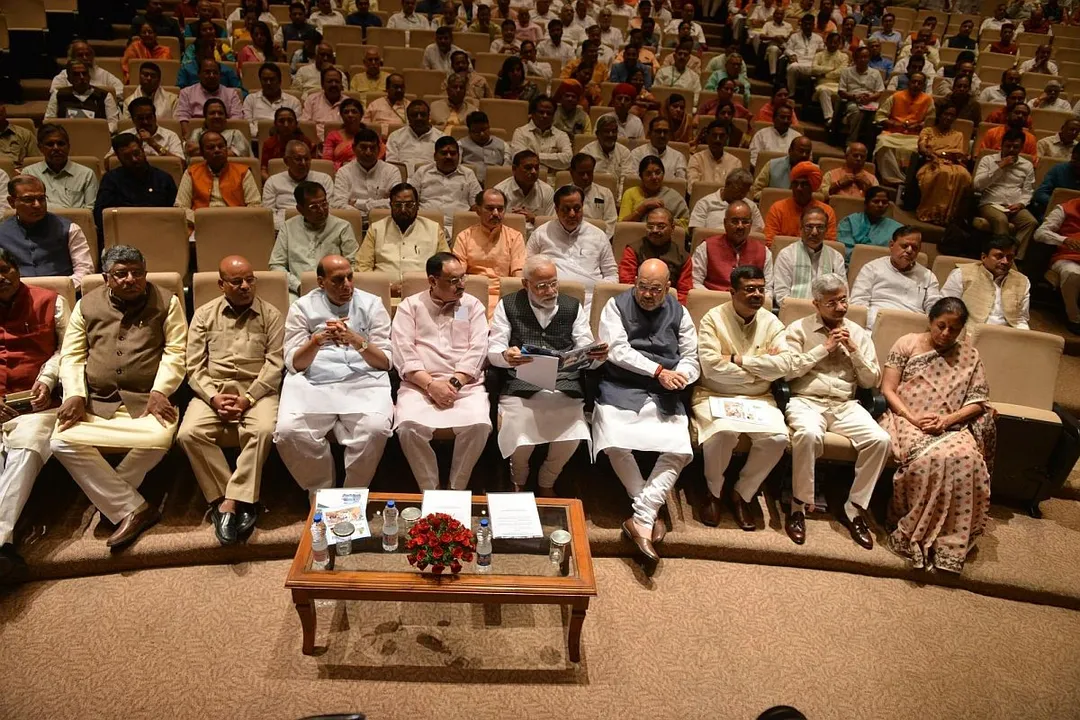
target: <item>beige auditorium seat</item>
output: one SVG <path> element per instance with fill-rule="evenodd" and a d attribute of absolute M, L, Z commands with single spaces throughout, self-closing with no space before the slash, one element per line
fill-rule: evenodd
<path fill-rule="evenodd" d="M 263 63 L 253 62 L 249 62 L 244 64 L 241 68 L 241 79 L 242 85 L 246 88 L 259 88 L 261 85 L 259 78 L 259 71 Z M 285 89 L 291 86 L 292 78 L 290 64 L 285 62 L 276 62 L 272 64 L 277 66 L 281 72 L 281 87 Z M 325 30 L 333 29 L 338 30 L 345 29 L 345 26 L 326 26 Z M 332 46 L 336 46 L 336 43 L 331 43 Z M 133 74 L 132 78 L 138 77 Z"/>
<path fill-rule="evenodd" d="M 405 272 L 402 277 L 402 285 L 401 294 L 403 298 L 427 290 L 429 286 L 428 278 L 424 272 Z M 487 276 L 475 275 L 466 275 L 465 292 L 481 301 L 486 309 L 489 299 L 489 284 Z"/>
<path fill-rule="evenodd" d="M 463 212 L 456 212 L 453 219 L 452 228 L 453 238 L 447 239 L 451 241 L 456 238 L 459 234 L 470 227 L 479 224 L 479 219 L 476 213 L 469 211 Z M 524 236 L 526 235 L 526 222 L 524 216 L 516 213 L 505 213 L 503 221 L 504 225 L 518 231 Z"/>
<path fill-rule="evenodd" d="M 781 302 L 778 318 L 786 327 L 798 320 L 816 313 L 816 309 L 811 299 L 788 297 Z M 846 318 L 864 328 L 866 327 L 868 307 L 850 304 Z"/>
<path fill-rule="evenodd" d="M 245 207 L 227 208 L 203 208 L 195 211 L 196 271 L 216 271 L 221 259 L 229 255 L 237 254 L 246 257 L 255 270 L 268 270 L 268 262 L 275 240 L 275 233 L 272 213 L 269 209 Z"/>
<path fill-rule="evenodd" d="M 67 302 L 69 311 L 74 307 L 76 300 L 76 294 L 74 285 L 70 277 L 64 276 L 53 276 L 27 277 L 23 276 L 21 279 L 23 283 L 29 286 L 42 287 L 53 291 L 64 298 Z M 97 277 L 101 276 L 94 273 Z"/>
<path fill-rule="evenodd" d="M 330 214 L 335 217 L 348 221 L 352 227 L 358 246 L 363 240 L 364 234 L 362 213 L 354 208 L 330 208 Z M 290 208 L 285 211 L 284 219 L 288 220 L 299 215 L 299 211 L 295 208 Z"/>
<path fill-rule="evenodd" d="M 786 152 L 764 151 L 758 152 L 757 163 L 754 167 L 753 173 L 755 178 L 762 168 L 772 160 L 786 155 Z"/>
<path fill-rule="evenodd" d="M 685 305 L 696 328 L 700 327 L 700 323 L 705 314 L 714 307 L 731 301 L 731 294 L 726 291 L 719 291 L 697 288 L 689 291 Z"/>
<path fill-rule="evenodd" d="M 1080 197 L 1080 190 L 1072 190 L 1060 187 L 1053 190 L 1047 206 L 1047 214 L 1060 204 Z"/>
<path fill-rule="evenodd" d="M 946 255 L 938 255 L 934 260 L 933 265 L 931 269 L 938 281 L 940 286 L 944 286 L 949 275 L 959 264 L 966 263 L 977 262 L 976 260 L 967 257 Z"/>
<path fill-rule="evenodd" d="M 878 310 L 872 332 L 872 336 L 879 362 L 883 365 L 896 341 L 905 334 L 916 333 L 926 332 L 928 325 L 928 319 L 924 314 L 901 310 L 883 308 Z"/>
<path fill-rule="evenodd" d="M 111 147 L 111 136 L 107 121 L 102 119 L 67 118 L 52 118 L 48 122 L 62 127 L 66 129 L 70 138 L 70 154 L 75 155 L 81 155 L 103 157 L 107 154 Z"/>
<path fill-rule="evenodd" d="M 491 126 L 505 128 L 511 131 L 528 123 L 528 102 L 521 100 L 513 100 L 490 98 L 484 98 L 480 100 L 480 110 L 487 114 Z"/>
<path fill-rule="evenodd" d="M 865 208 L 865 202 L 863 198 L 848 196 L 844 196 L 836 195 L 828 199 L 828 204 L 833 208 L 837 222 L 850 215 L 863 212 Z"/>
<path fill-rule="evenodd" d="M 148 272 L 146 278 L 149 283 L 167 289 L 180 299 L 182 304 L 184 301 L 183 284 L 182 277 L 176 272 Z M 104 274 L 96 273 L 83 278 L 81 293 L 84 297 L 89 293 L 105 284 Z"/>
<path fill-rule="evenodd" d="M 863 266 L 870 261 L 889 255 L 889 250 L 887 246 L 860 245 L 854 246 L 848 264 L 848 281 L 850 285 L 854 285 L 856 279 Z M 919 252 L 916 259 L 917 263 L 929 268 L 928 258 L 925 252 Z"/>
<path fill-rule="evenodd" d="M 621 221 L 616 223 L 612 241 L 613 253 L 617 264 L 619 262 L 626 247 L 647 237 L 646 223 Z M 685 240 L 686 230 L 680 226 L 676 226 L 673 230 L 672 239 L 677 245 L 685 247 Z M 676 282 L 678 278 L 672 278 L 672 284 Z"/>
<path fill-rule="evenodd" d="M 104 246 L 129 245 L 140 250 L 146 258 L 147 267 L 159 272 L 175 272 L 184 276 L 188 273 L 190 254 L 190 244 L 184 208 L 128 208 L 107 208 L 103 214 Z"/>
<path fill-rule="evenodd" d="M 100 261 L 97 238 L 98 234 L 92 211 L 84 208 L 67 208 L 50 206 L 48 211 L 65 218 L 78 225 L 82 229 L 87 240 L 94 269 L 100 269 Z"/>
<path fill-rule="evenodd" d="M 255 291 L 256 295 L 273 306 L 281 312 L 283 318 L 287 314 L 289 306 L 288 277 L 284 271 L 255 271 L 256 280 Z M 222 292 L 218 285 L 219 277 L 218 271 L 212 272 L 198 272 L 193 275 L 192 284 L 192 297 L 193 309 L 197 309 L 220 296 Z"/>
<path fill-rule="evenodd" d="M 504 166 L 488 166 L 486 171 L 485 180 L 483 185 L 484 189 L 492 188 L 512 176 L 512 168 L 509 164 Z"/>
<path fill-rule="evenodd" d="M 333 161 L 317 158 L 311 160 L 311 170 L 329 175 L 334 180 L 336 173 Z M 274 158 L 269 161 L 268 166 L 269 175 L 277 174 L 286 171 L 285 162 L 283 158 Z"/>
<path fill-rule="evenodd" d="M 757 204 L 762 217 L 764 218 L 773 204 L 782 200 L 792 197 L 792 191 L 787 189 L 767 187 L 762 190 L 761 197 Z"/>
<path fill-rule="evenodd" d="M 584 305 L 586 298 L 586 293 L 584 284 L 576 281 L 560 281 L 558 289 L 560 293 L 573 297 Z M 522 277 L 504 277 L 499 279 L 500 285 L 500 296 L 505 296 L 521 290 L 523 287 Z"/>
<path fill-rule="evenodd" d="M 590 318 L 590 325 L 595 339 L 599 337 L 598 330 L 600 317 L 604 307 L 610 299 L 631 288 L 630 284 L 598 282 L 594 285 L 591 299 Z"/>
<path fill-rule="evenodd" d="M 392 310 L 391 294 L 390 290 L 391 280 L 388 274 L 376 271 L 354 273 L 354 288 L 379 296 L 389 315 Z M 313 271 L 307 271 L 301 274 L 301 295 L 305 295 L 318 287 L 317 280 L 317 273 Z"/>
<path fill-rule="evenodd" d="M 703 198 L 722 189 L 724 184 L 720 183 L 699 181 L 695 183 L 690 194 L 690 198 L 689 207 L 692 211 L 698 202 Z M 731 148 L 725 148 L 726 153 Z"/>
<path fill-rule="evenodd" d="M 178 157 L 168 156 L 147 155 L 147 160 L 150 165 L 169 174 L 178 186 L 182 180 L 184 172 L 184 165 L 182 159 Z M 119 159 L 114 155 L 105 158 L 105 171 L 107 172 L 120 166 Z"/>

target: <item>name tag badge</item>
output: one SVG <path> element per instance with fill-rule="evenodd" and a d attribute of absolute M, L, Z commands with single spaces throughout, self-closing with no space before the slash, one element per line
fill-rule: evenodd
<path fill-rule="evenodd" d="M 606 202 L 605 201 L 602 197 L 598 197 L 594 198 L 594 204 L 598 206 L 602 205 Z"/>
<path fill-rule="evenodd" d="M 456 309 L 454 313 L 454 320 L 467 321 L 469 320 L 469 314 L 467 309 L 463 306 L 459 305 Z"/>

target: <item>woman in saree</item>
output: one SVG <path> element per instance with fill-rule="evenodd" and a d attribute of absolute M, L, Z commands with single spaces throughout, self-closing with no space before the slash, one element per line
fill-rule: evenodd
<path fill-rule="evenodd" d="M 364 110 L 361 103 L 355 99 L 350 97 L 342 101 L 338 110 L 342 120 L 342 127 L 327 132 L 322 151 L 322 158 L 333 162 L 336 170 L 355 159 L 353 148 L 355 134 L 365 125 L 362 121 Z"/>
<path fill-rule="evenodd" d="M 968 319 L 968 310 L 959 298 L 945 297 L 930 308 L 928 332 L 905 335 L 895 342 L 885 363 L 882 390 L 889 407 L 879 423 L 891 436 L 893 452 L 899 466 L 893 481 L 893 494 L 888 513 L 889 547 L 910 561 L 915 567 L 959 573 L 978 536 L 983 533 L 990 502 L 990 482 L 996 439 L 993 412 L 989 405 L 989 389 L 978 352 L 960 336 Z"/>
<path fill-rule="evenodd" d="M 785 86 L 779 86 L 774 90 L 769 102 L 763 105 L 753 117 L 753 122 L 772 122 L 775 109 L 782 106 L 788 106 L 792 108 L 792 127 L 798 126 L 798 120 L 795 111 L 794 103 L 790 100 L 790 93 Z"/>
<path fill-rule="evenodd" d="M 972 186 L 972 177 L 965 164 L 968 159 L 967 140 L 961 132 L 951 127 L 958 113 L 953 105 L 943 105 L 937 114 L 935 124 L 922 130 L 918 140 L 918 151 L 925 162 L 916 175 L 922 197 L 915 213 L 920 221 L 944 226 L 954 219 L 961 205 Z"/>
<path fill-rule="evenodd" d="M 685 96 L 679 93 L 672 93 L 664 102 L 660 111 L 660 116 L 668 120 L 671 129 L 669 142 L 684 142 L 689 143 L 695 140 L 693 125 L 690 115 L 687 111 L 687 100 Z"/>
<path fill-rule="evenodd" d="M 907 88 L 896 92 L 884 101 L 875 113 L 875 122 L 883 128 L 878 139 L 874 157 L 879 176 L 885 183 L 896 186 L 904 182 L 906 167 L 911 154 L 917 150 L 919 136 L 925 124 L 933 120 L 935 112 L 932 96 L 925 92 L 926 77 L 921 71 L 910 75 Z"/>
<path fill-rule="evenodd" d="M 665 168 L 660 158 L 654 155 L 648 155 L 639 162 L 638 174 L 641 181 L 640 185 L 627 188 L 622 195 L 618 221 L 643 222 L 651 210 L 665 206 L 671 213 L 676 224 L 685 230 L 688 226 L 690 216 L 688 207 L 682 195 L 671 188 L 664 186 Z"/>

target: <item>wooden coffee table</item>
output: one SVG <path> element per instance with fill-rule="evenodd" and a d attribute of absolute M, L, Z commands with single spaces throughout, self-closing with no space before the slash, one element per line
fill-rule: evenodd
<path fill-rule="evenodd" d="M 316 620 L 315 599 L 493 604 L 557 604 L 571 607 L 567 644 L 570 661 L 580 662 L 580 635 L 590 600 L 597 592 L 582 503 L 577 499 L 536 498 L 544 537 L 531 539 L 493 539 L 492 573 L 477 574 L 475 562 L 467 564 L 457 576 L 422 574 L 407 562 L 404 525 L 399 519 L 399 546 L 397 552 L 383 552 L 381 538 L 381 521 L 375 517 L 388 500 L 394 500 L 399 510 L 421 506 L 422 494 L 371 493 L 366 507 L 373 537 L 354 541 L 352 554 L 336 558 L 331 547 L 332 569 L 312 568 L 310 526 L 314 510 L 309 514 L 307 525 L 284 585 L 291 593 L 303 629 L 303 654 L 314 653 Z M 549 534 L 559 529 L 571 532 L 570 558 L 561 570 L 548 560 Z M 482 510 L 486 510 L 486 496 L 473 496 L 474 529 Z"/>

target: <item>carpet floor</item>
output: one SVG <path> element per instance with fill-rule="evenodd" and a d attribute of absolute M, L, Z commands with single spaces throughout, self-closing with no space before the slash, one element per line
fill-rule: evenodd
<path fill-rule="evenodd" d="M 185 718 L 290 719 L 321 712 L 363 711 L 373 720 L 409 718 L 656 718 L 752 718 L 772 704 L 793 704 L 810 718 L 887 719 L 1080 718 L 1080 612 L 985 597 L 964 591 L 847 574 L 688 560 L 668 561 L 650 581 L 620 558 L 596 561 L 598 592 L 584 625 L 581 665 L 566 660 L 564 618 L 557 607 L 328 602 L 320 607 L 315 656 L 302 656 L 300 626 L 283 584 L 288 564 L 283 561 L 168 569 L 25 584 L 0 596 L 0 641 L 5 663 L 0 678 L 0 717 L 10 720 Z"/>

